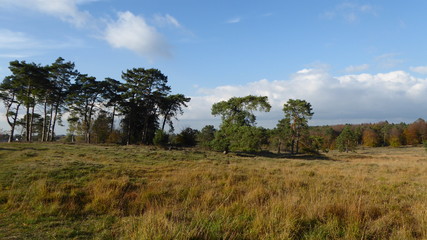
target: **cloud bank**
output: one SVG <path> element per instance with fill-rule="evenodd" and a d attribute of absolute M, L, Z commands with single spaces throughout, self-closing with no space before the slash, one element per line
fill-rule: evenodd
<path fill-rule="evenodd" d="M 270 113 L 257 113 L 259 126 L 274 127 L 278 120 L 283 118 L 282 106 L 289 99 L 305 99 L 311 103 L 315 114 L 310 124 L 317 125 L 348 123 L 362 123 L 386 120 L 393 122 L 411 122 L 420 117 L 425 117 L 425 104 L 427 97 L 425 93 L 427 89 L 427 79 L 417 78 L 404 71 L 395 71 L 386 73 L 333 76 L 323 69 L 304 69 L 295 73 L 287 80 L 277 80 L 271 81 L 264 79 L 244 85 L 230 85 L 207 89 L 199 88 L 199 96 L 194 96 L 184 114 L 181 118 L 183 123 L 187 121 L 197 125 L 196 121 L 200 122 L 199 128 L 211 121 L 219 122 L 219 118 L 213 118 L 210 114 L 210 107 L 214 103 L 235 96 L 257 95 L 268 96 L 272 109 Z"/>

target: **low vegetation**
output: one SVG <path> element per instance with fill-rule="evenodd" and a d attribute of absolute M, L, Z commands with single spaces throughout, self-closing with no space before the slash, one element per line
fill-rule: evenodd
<path fill-rule="evenodd" d="M 135 146 L 20 143 L 0 144 L 0 239 L 427 239 L 427 162 L 426 153 L 423 147 L 399 148 L 367 148 L 347 153 L 331 151 L 322 156 L 260 153 L 256 154 L 240 153 L 225 154 L 193 148 L 168 151 L 153 147 Z"/>

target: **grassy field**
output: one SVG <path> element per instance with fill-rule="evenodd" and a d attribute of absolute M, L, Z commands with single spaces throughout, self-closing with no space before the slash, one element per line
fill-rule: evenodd
<path fill-rule="evenodd" d="M 284 155 L 223 154 L 192 149 L 167 151 L 151 147 L 131 146 L 98 146 L 82 145 L 5 143 L 0 145 L 0 239 L 427 239 L 427 155 L 423 148 L 365 148 L 349 154 L 332 152 L 320 157 L 301 156 L 294 158 Z"/>

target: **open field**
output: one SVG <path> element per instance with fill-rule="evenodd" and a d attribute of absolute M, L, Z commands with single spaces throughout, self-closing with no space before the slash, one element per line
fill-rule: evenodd
<path fill-rule="evenodd" d="M 109 146 L 5 143 L 0 145 L 0 239 L 427 239 L 427 155 L 423 148 L 369 148 L 348 154 L 331 152 L 321 157 L 305 157 L 291 158 L 277 155 L 223 154 L 192 149 L 167 151 L 150 147 L 132 146 Z"/>

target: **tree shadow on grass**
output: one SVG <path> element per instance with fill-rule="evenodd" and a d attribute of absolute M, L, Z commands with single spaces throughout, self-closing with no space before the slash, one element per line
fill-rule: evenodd
<path fill-rule="evenodd" d="M 314 160 L 335 161 L 339 161 L 337 160 L 329 157 L 323 154 L 319 153 L 306 153 L 300 154 L 280 153 L 275 153 L 267 151 L 262 151 L 264 152 L 255 152 L 251 153 L 245 152 L 237 152 L 235 156 L 252 158 L 257 157 L 262 157 L 276 159 L 287 159 L 306 160 Z"/>
<path fill-rule="evenodd" d="M 8 148 L 4 148 L 0 147 L 0 151 L 18 151 L 19 149 Z"/>

